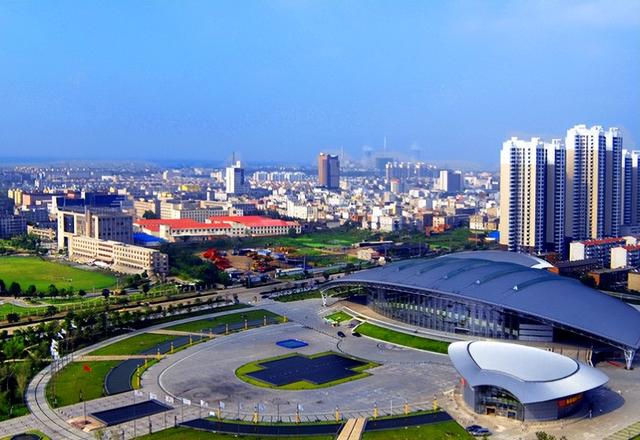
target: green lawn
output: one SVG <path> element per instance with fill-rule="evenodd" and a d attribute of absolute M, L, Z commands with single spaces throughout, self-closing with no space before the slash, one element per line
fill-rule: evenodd
<path fill-rule="evenodd" d="M 362 335 L 389 342 L 395 344 L 428 351 L 446 354 L 449 342 L 440 341 L 408 334 L 384 328 L 368 323 L 364 323 L 356 327 L 356 331 Z"/>
<path fill-rule="evenodd" d="M 333 321 L 339 323 L 353 319 L 352 318 L 352 316 L 343 311 L 341 311 L 325 316 L 325 319 Z"/>
<path fill-rule="evenodd" d="M 115 355 L 129 355 L 138 354 L 158 344 L 175 339 L 177 337 L 173 335 L 154 334 L 148 333 L 143 333 L 122 340 L 98 349 L 88 354 L 91 355 L 100 355 L 104 356 Z"/>
<path fill-rule="evenodd" d="M 321 294 L 319 290 L 310 290 L 312 291 L 291 294 L 287 295 L 280 296 L 273 298 L 275 301 L 282 302 L 290 302 L 303 300 L 315 298 L 321 298 Z"/>
<path fill-rule="evenodd" d="M 251 310 L 242 312 L 203 319 L 166 327 L 166 329 L 171 330 L 190 332 L 199 332 L 203 330 L 226 324 L 230 324 L 243 323 L 245 319 L 251 321 L 262 320 L 264 317 L 277 319 L 279 322 L 283 322 L 283 317 L 269 311 L 261 309 Z"/>
<path fill-rule="evenodd" d="M 104 381 L 106 376 L 111 369 L 121 362 L 119 361 L 93 361 L 91 362 L 73 362 L 65 366 L 60 372 L 56 373 L 54 379 L 49 381 L 46 389 L 47 399 L 53 407 L 62 407 L 80 402 L 80 392 L 82 392 L 83 400 L 86 401 L 102 397 L 104 396 Z M 83 368 L 85 364 L 91 366 L 91 371 L 87 372 Z M 55 396 L 58 400 L 54 404 L 54 380 L 55 382 Z"/>
<path fill-rule="evenodd" d="M 7 313 L 17 313 L 22 316 L 28 314 L 37 312 L 39 310 L 44 310 L 46 307 L 25 307 L 13 305 L 13 304 L 6 303 L 4 304 L 0 304 L 0 319 L 4 317 Z"/>
<path fill-rule="evenodd" d="M 227 434 L 213 433 L 186 428 L 171 428 L 151 434 L 144 435 L 136 438 L 138 440 L 230 440 L 236 438 L 240 438 L 246 440 L 272 440 L 278 437 L 270 436 L 238 436 L 231 434 Z M 308 440 L 332 440 L 334 436 L 306 436 L 301 438 Z M 288 438 L 293 439 L 293 437 L 284 437 L 280 436 L 280 438 Z"/>
<path fill-rule="evenodd" d="M 103 272 L 84 270 L 60 263 L 43 260 L 37 257 L 21 257 L 9 256 L 0 258 L 0 279 L 4 280 L 7 287 L 13 282 L 18 282 L 24 291 L 31 284 L 35 285 L 38 291 L 46 291 L 49 285 L 54 284 L 58 289 L 73 287 L 76 291 L 80 289 L 89 290 L 111 287 L 116 283 L 116 278 Z"/>
<path fill-rule="evenodd" d="M 284 355 L 260 360 L 248 363 L 238 368 L 235 373 L 238 378 L 253 385 L 268 388 L 284 390 L 305 390 L 332 387 L 339 384 L 367 377 L 371 374 L 365 371 L 380 365 L 376 363 L 350 356 L 347 357 L 365 362 L 365 364 L 351 370 L 360 373 L 349 377 L 321 384 L 316 384 L 305 381 L 300 381 L 281 386 L 276 386 L 256 379 L 246 375 L 250 373 L 264 369 L 260 364 L 271 361 L 298 355 L 300 353 L 292 353 Z M 327 355 L 336 353 L 329 351 L 306 356 L 311 359 Z"/>
<path fill-rule="evenodd" d="M 362 437 L 363 440 L 463 440 L 474 438 L 464 430 L 464 428 L 452 420 L 452 421 L 443 422 L 420 426 L 408 427 L 395 430 L 387 430 L 374 432 L 364 433 Z"/>

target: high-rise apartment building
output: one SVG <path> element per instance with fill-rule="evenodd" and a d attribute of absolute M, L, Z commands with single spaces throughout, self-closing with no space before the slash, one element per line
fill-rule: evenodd
<path fill-rule="evenodd" d="M 243 194 L 247 192 L 247 185 L 245 181 L 245 177 L 244 170 L 240 161 L 235 161 L 232 165 L 226 168 L 226 181 L 225 179 L 226 187 L 226 194 Z"/>
<path fill-rule="evenodd" d="M 529 141 L 519 139 L 514 137 L 504 143 L 501 153 L 500 236 L 500 243 L 512 251 L 542 253 L 550 246 L 554 248 L 554 237 L 562 234 L 558 231 L 563 229 L 563 216 L 555 210 L 563 199 L 562 179 L 557 178 L 563 174 L 564 156 L 558 140 L 547 145 L 538 138 L 533 138 Z"/>
<path fill-rule="evenodd" d="M 620 235 L 620 226 L 622 222 L 622 153 L 623 139 L 617 128 L 609 128 L 605 133 L 605 186 L 604 203 L 605 207 L 604 212 L 604 236 L 609 236 L 616 237 Z"/>
<path fill-rule="evenodd" d="M 622 224 L 626 226 L 635 226 L 640 225 L 640 212 L 639 208 L 640 204 L 640 151 L 630 151 L 624 150 L 622 162 Z"/>
<path fill-rule="evenodd" d="M 514 138 L 504 143 L 501 155 L 501 195 L 500 242 L 510 250 L 534 252 L 555 251 L 562 257 L 566 256 L 569 242 L 619 236 L 621 224 L 638 225 L 640 197 L 640 184 L 638 162 L 639 153 L 623 152 L 623 140 L 617 128 L 605 130 L 599 126 L 576 125 L 568 130 L 563 144 L 559 139 L 546 144 L 538 138 L 525 141 Z"/>
<path fill-rule="evenodd" d="M 460 192 L 464 187 L 464 177 L 460 171 L 444 170 L 440 170 L 439 175 L 439 190 L 447 192 Z"/>
<path fill-rule="evenodd" d="M 320 186 L 329 189 L 338 189 L 340 181 L 340 171 L 339 156 L 330 154 L 320 153 L 318 157 L 318 178 Z"/>
<path fill-rule="evenodd" d="M 566 156 L 566 215 L 565 230 L 566 236 L 574 240 L 580 240 L 600 238 L 604 236 L 605 200 L 605 180 L 606 168 L 605 164 L 606 152 L 606 142 L 604 130 L 599 126 L 588 128 L 584 125 L 577 125 L 567 131 L 565 140 Z"/>

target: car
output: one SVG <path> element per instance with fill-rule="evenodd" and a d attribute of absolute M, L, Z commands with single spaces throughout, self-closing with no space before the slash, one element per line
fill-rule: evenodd
<path fill-rule="evenodd" d="M 485 428 L 481 428 L 471 432 L 471 436 L 472 435 L 475 437 L 483 437 L 490 436 L 493 434 L 492 433 L 489 429 Z"/>
<path fill-rule="evenodd" d="M 480 429 L 483 429 L 482 426 L 474 424 L 466 427 L 465 430 L 470 433 Z"/>
<path fill-rule="evenodd" d="M 361 334 L 357 332 L 352 332 L 352 335 L 355 337 L 361 337 Z"/>
<path fill-rule="evenodd" d="M 345 333 L 341 331 L 338 331 L 337 334 L 339 337 L 344 338 L 346 337 Z"/>

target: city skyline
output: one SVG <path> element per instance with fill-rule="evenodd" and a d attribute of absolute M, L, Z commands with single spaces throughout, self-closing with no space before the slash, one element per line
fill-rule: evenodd
<path fill-rule="evenodd" d="M 640 62 L 635 55 L 640 48 L 640 6 L 634 2 L 588 2 L 387 4 L 292 2 L 274 2 L 247 4 L 188 2 L 178 7 L 168 4 L 114 6 L 63 2 L 56 7 L 26 2 L 0 4 L 0 59 L 5 67 L 0 74 L 0 93 L 8 110 L 0 120 L 0 158 L 34 159 L 53 156 L 62 159 L 193 160 L 225 159 L 237 150 L 244 161 L 284 160 L 311 164 L 320 150 L 358 158 L 366 147 L 382 151 L 385 137 L 388 149 L 427 161 L 450 161 L 463 157 L 472 163 L 497 165 L 494 152 L 509 136 L 555 138 L 566 126 L 599 124 L 619 127 L 628 147 L 634 149 L 639 126 L 633 111 L 640 99 L 634 78 L 640 77 Z"/>

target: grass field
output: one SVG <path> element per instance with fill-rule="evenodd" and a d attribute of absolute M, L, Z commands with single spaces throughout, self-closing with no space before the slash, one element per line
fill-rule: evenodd
<path fill-rule="evenodd" d="M 340 311 L 335 313 L 325 316 L 325 320 L 326 319 L 339 323 L 353 319 L 352 318 L 352 316 L 343 311 Z"/>
<path fill-rule="evenodd" d="M 285 390 L 307 390 L 331 387 L 343 383 L 348 382 L 370 376 L 370 374 L 365 371 L 381 365 L 367 360 L 351 357 L 352 358 L 365 362 L 365 364 L 351 370 L 360 373 L 352 376 L 321 384 L 316 384 L 305 381 L 300 381 L 281 386 L 276 386 L 256 379 L 246 375 L 250 373 L 264 369 L 260 364 L 271 361 L 298 355 L 299 353 L 288 354 L 259 360 L 244 365 L 238 368 L 235 373 L 238 378 L 250 384 L 261 387 Z M 307 356 L 311 359 L 322 356 L 336 353 L 329 351 Z"/>
<path fill-rule="evenodd" d="M 160 431 L 156 433 L 144 435 L 136 438 L 138 440 L 230 440 L 235 438 L 239 438 L 245 440 L 272 440 L 277 437 L 269 436 L 238 436 L 231 434 L 212 433 L 208 432 L 185 428 L 172 428 Z M 307 440 L 332 440 L 334 436 L 306 436 L 304 437 L 299 437 Z M 288 438 L 293 439 L 293 437 L 280 437 L 283 438 Z"/>
<path fill-rule="evenodd" d="M 364 323 L 356 327 L 358 333 L 367 336 L 392 343 L 398 345 L 434 352 L 446 354 L 449 343 L 441 341 L 420 337 L 384 328 L 368 323 Z"/>
<path fill-rule="evenodd" d="M 13 304 L 6 303 L 4 304 L 0 304 L 0 317 L 2 317 L 9 313 L 17 313 L 21 316 L 27 314 L 32 313 L 45 308 L 46 307 L 25 307 L 13 305 Z"/>
<path fill-rule="evenodd" d="M 473 437 L 469 434 L 458 424 L 454 421 L 443 422 L 426 425 L 410 427 L 394 430 L 388 430 L 365 433 L 362 437 L 363 440 L 459 440 L 472 439 Z"/>
<path fill-rule="evenodd" d="M 279 322 L 283 322 L 283 317 L 269 311 L 260 309 L 253 310 L 203 319 L 175 325 L 164 328 L 171 330 L 190 332 L 199 332 L 203 330 L 216 327 L 220 325 L 229 324 L 243 323 L 245 319 L 249 321 L 261 320 L 265 317 L 278 319 Z"/>
<path fill-rule="evenodd" d="M 55 378 L 48 383 L 46 390 L 47 399 L 53 407 L 62 407 L 80 402 L 80 391 L 82 391 L 83 399 L 85 401 L 103 397 L 104 393 L 104 381 L 106 376 L 111 369 L 122 361 L 94 361 L 92 362 L 73 362 L 65 366 L 60 372 L 56 373 Z M 85 371 L 83 367 L 86 364 L 92 368 L 90 372 Z M 55 391 L 56 403 L 54 403 L 54 379 L 55 381 Z"/>
<path fill-rule="evenodd" d="M 13 282 L 18 282 L 24 291 L 32 283 L 40 291 L 45 292 L 50 284 L 54 284 L 58 289 L 73 287 L 76 291 L 80 289 L 89 290 L 111 287 L 116 283 L 116 278 L 103 272 L 84 270 L 51 261 L 46 261 L 36 257 L 10 257 L 0 257 L 0 277 L 5 283 L 7 287 Z"/>
<path fill-rule="evenodd" d="M 98 349 L 88 354 L 91 355 L 99 355 L 103 356 L 116 355 L 129 355 L 138 354 L 158 344 L 175 339 L 177 337 L 173 335 L 154 334 L 148 333 L 143 333 L 122 340 Z"/>

